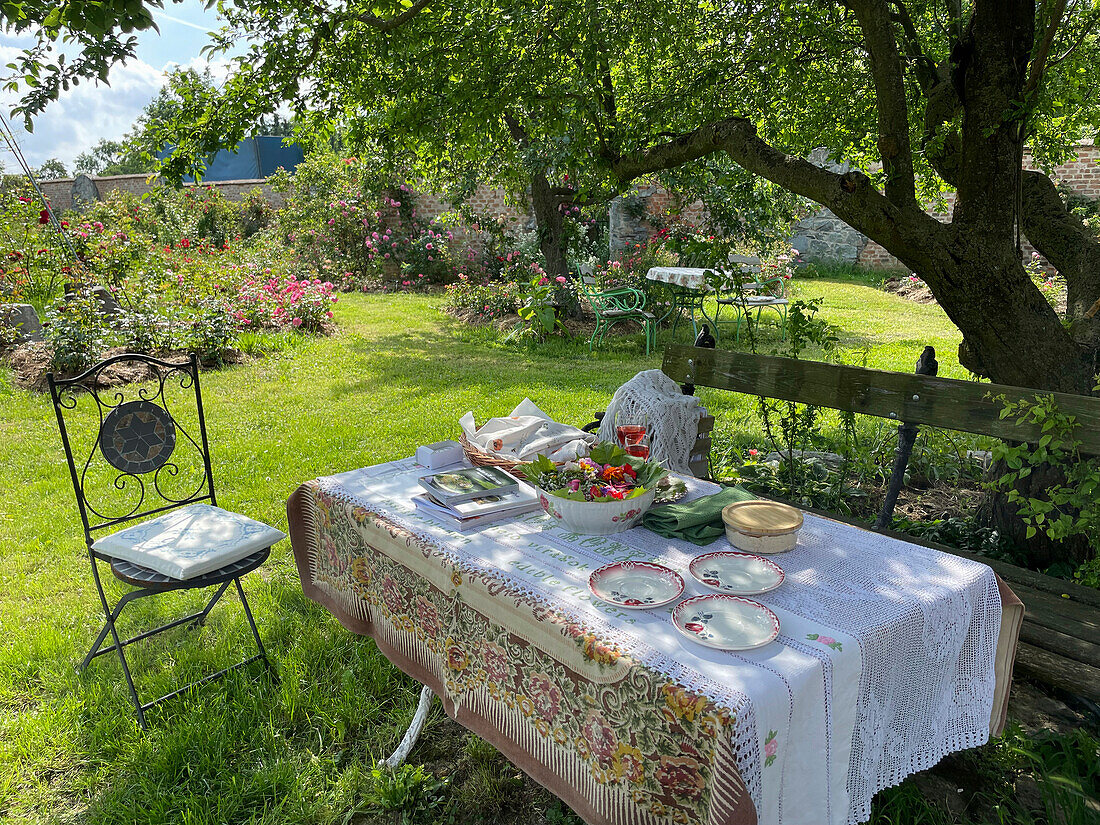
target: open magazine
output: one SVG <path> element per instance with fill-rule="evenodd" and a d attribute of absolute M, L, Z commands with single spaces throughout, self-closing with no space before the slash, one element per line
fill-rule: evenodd
<path fill-rule="evenodd" d="M 497 467 L 473 467 L 440 472 L 422 477 L 418 480 L 421 487 L 435 500 L 447 507 L 466 501 L 504 495 L 516 491 L 519 485 L 516 479 Z"/>

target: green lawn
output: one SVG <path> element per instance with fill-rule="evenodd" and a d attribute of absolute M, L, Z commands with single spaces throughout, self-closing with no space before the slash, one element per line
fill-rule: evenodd
<path fill-rule="evenodd" d="M 401 791 L 370 777 L 373 763 L 395 745 L 414 708 L 418 686 L 386 663 L 370 641 L 353 636 L 302 596 L 288 541 L 276 546 L 270 563 L 245 581 L 260 628 L 282 678 L 278 684 L 243 674 L 152 711 L 150 732 L 137 730 L 115 658 L 103 656 L 81 677 L 72 670 L 101 623 L 55 423 L 46 397 L 12 388 L 6 371 L 0 373 L 0 637 L 0 822 L 162 823 L 395 821 L 379 811 Z M 507 412 L 526 395 L 560 420 L 582 424 L 637 370 L 659 366 L 660 354 L 640 357 L 641 335 L 616 338 L 607 350 L 589 358 L 584 342 L 552 343 L 539 352 L 502 345 L 497 335 L 461 327 L 441 314 L 439 297 L 348 295 L 338 305 L 339 335 L 288 346 L 264 359 L 204 375 L 203 384 L 220 504 L 286 529 L 285 498 L 303 480 L 411 454 L 418 444 L 457 435 L 457 418 L 471 408 L 480 420 Z M 909 371 L 925 343 L 936 345 L 945 374 L 963 376 L 955 356 L 958 335 L 939 309 L 904 302 L 863 281 L 819 280 L 803 283 L 803 297 L 825 297 L 824 314 L 842 330 L 851 361 Z M 570 819 L 550 796 L 523 779 L 489 747 L 457 730 L 437 709 L 415 758 L 453 781 L 448 787 L 413 791 L 449 809 L 455 820 L 534 822 Z M 247 645 L 247 625 L 229 597 L 201 631 L 181 631 L 129 650 L 144 695 L 158 695 L 204 671 L 223 665 Z M 754 440 L 752 406 L 743 399 L 707 394 L 704 399 L 730 435 L 747 443 Z M 197 601 L 196 595 L 148 600 L 128 615 L 133 625 L 167 618 Z M 901 791 L 891 795 L 879 822 L 938 821 L 911 817 L 932 815 Z"/>

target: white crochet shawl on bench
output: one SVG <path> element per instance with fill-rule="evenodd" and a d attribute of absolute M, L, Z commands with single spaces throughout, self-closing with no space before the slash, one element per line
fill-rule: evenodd
<path fill-rule="evenodd" d="M 690 475 L 688 462 L 697 437 L 699 417 L 705 412 L 699 405 L 699 400 L 693 396 L 684 395 L 677 384 L 660 370 L 647 370 L 639 373 L 617 390 L 607 408 L 598 432 L 601 441 L 617 443 L 615 428 L 616 413 L 643 419 L 648 423 L 650 439 L 650 458 L 671 471 Z"/>

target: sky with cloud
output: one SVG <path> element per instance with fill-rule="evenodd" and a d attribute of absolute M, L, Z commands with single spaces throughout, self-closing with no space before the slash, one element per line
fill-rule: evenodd
<path fill-rule="evenodd" d="M 32 168 L 51 158 L 59 158 L 71 172 L 75 157 L 95 144 L 102 138 L 117 139 L 129 130 L 143 109 L 164 84 L 166 73 L 179 66 L 190 66 L 202 70 L 207 64 L 199 52 L 208 41 L 207 32 L 220 27 L 216 11 L 205 11 L 201 0 L 186 0 L 177 4 L 166 3 L 166 10 L 153 10 L 160 32 L 140 32 L 137 57 L 124 65 L 115 65 L 110 74 L 110 85 L 83 83 L 64 94 L 36 119 L 32 135 L 23 130 L 21 120 L 10 121 L 22 151 Z M 0 65 L 8 63 L 30 40 L 0 33 Z M 0 152 L 0 161 L 8 172 L 17 168 L 17 162 L 5 146 Z M 11 93 L 0 93 L 0 105 L 6 117 L 15 100 Z M 223 61 L 210 67 L 216 76 L 225 72 Z"/>

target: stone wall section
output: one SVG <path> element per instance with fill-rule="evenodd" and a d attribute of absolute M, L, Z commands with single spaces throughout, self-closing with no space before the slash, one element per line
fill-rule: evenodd
<path fill-rule="evenodd" d="M 1052 173 L 1053 179 L 1081 196 L 1091 199 L 1100 199 L 1100 146 L 1084 144 L 1077 147 L 1077 156 L 1055 167 Z M 907 269 L 900 261 L 875 242 L 867 239 L 856 261 L 860 266 L 870 269 L 903 271 Z M 942 222 L 950 221 L 955 198 L 953 194 L 947 197 L 948 212 L 938 212 L 930 209 L 928 213 Z M 1021 245 L 1025 261 L 1030 259 L 1036 250 L 1025 238 L 1021 238 Z M 1042 268 L 1049 273 L 1057 271 L 1046 260 L 1040 257 Z M 1029 155 L 1025 155 L 1025 169 L 1036 169 Z"/>
<path fill-rule="evenodd" d="M 868 269 L 886 271 L 908 271 L 905 266 L 881 246 L 845 223 L 828 209 L 821 209 L 804 217 L 792 227 L 791 245 L 803 261 L 825 261 L 855 264 Z M 679 212 L 684 219 L 697 224 L 706 224 L 707 215 L 702 203 L 683 204 L 671 193 L 656 185 L 644 185 L 611 203 L 611 246 L 613 255 L 620 254 L 624 248 L 643 241 L 653 234 L 655 219 L 670 212 Z M 1082 196 L 1100 200 L 1100 147 L 1089 144 L 1077 146 L 1077 156 L 1053 169 L 1054 178 Z M 947 211 L 939 211 L 930 206 L 926 212 L 942 222 L 950 221 L 955 197 L 953 193 L 946 197 Z M 810 161 L 840 173 L 850 168 L 829 162 L 821 150 L 808 157 Z M 1036 249 L 1023 237 L 1021 246 L 1026 261 Z M 1051 274 L 1056 270 L 1040 257 L 1042 267 Z M 1033 168 L 1030 158 L 1025 157 L 1025 168 Z"/>
<path fill-rule="evenodd" d="M 612 257 L 620 256 L 625 250 L 648 240 L 655 231 L 655 227 L 672 214 L 677 214 L 682 221 L 697 225 L 705 225 L 708 218 L 707 210 L 701 201 L 686 202 L 675 193 L 655 184 L 642 184 L 630 192 L 612 200 L 609 206 L 609 243 Z"/>

